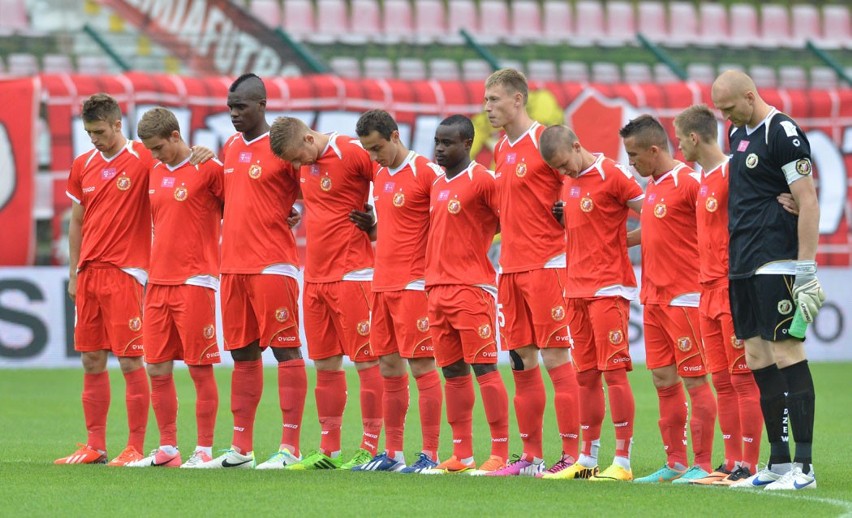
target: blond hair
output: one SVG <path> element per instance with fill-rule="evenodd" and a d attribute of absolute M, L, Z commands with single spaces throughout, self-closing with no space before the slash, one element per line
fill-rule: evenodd
<path fill-rule="evenodd" d="M 138 138 L 143 140 L 155 137 L 166 139 L 170 137 L 174 131 L 180 132 L 179 124 L 174 114 L 166 108 L 160 107 L 156 107 L 144 113 L 139 122 L 137 128 L 137 134 Z"/>
<path fill-rule="evenodd" d="M 496 86 L 502 86 L 511 94 L 518 93 L 522 94 L 524 104 L 528 102 L 529 92 L 527 79 L 523 73 L 517 70 L 509 68 L 505 68 L 496 71 L 487 78 L 485 85 L 486 89 Z"/>
<path fill-rule="evenodd" d="M 304 122 L 299 119 L 291 117 L 278 117 L 274 121 L 270 128 L 270 145 L 273 152 L 281 158 L 287 157 L 289 153 L 299 148 L 304 141 L 304 137 L 311 130 Z"/>

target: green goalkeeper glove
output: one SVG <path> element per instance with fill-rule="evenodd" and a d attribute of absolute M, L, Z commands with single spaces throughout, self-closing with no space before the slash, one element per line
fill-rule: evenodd
<path fill-rule="evenodd" d="M 803 319 L 808 323 L 812 323 L 825 300 L 825 294 L 816 276 L 816 261 L 804 260 L 796 262 L 796 271 L 793 289 L 793 297 L 801 312 Z"/>

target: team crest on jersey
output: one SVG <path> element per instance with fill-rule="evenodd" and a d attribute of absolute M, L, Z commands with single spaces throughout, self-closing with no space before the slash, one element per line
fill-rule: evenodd
<path fill-rule="evenodd" d="M 142 322 L 140 318 L 138 317 L 134 317 L 129 320 L 128 325 L 130 330 L 136 332 L 140 330 L 142 326 Z"/>
<path fill-rule="evenodd" d="M 405 201 L 405 197 L 403 192 L 399 192 L 394 194 L 392 201 L 394 206 L 397 207 L 401 207 L 404 205 Z"/>
<path fill-rule="evenodd" d="M 748 168 L 753 168 L 757 166 L 759 161 L 757 154 L 753 153 L 752 153 L 747 156 L 745 163 Z"/>
<path fill-rule="evenodd" d="M 453 199 L 448 202 L 447 206 L 447 210 L 452 214 L 458 214 L 461 210 L 461 203 L 458 199 Z"/>
<path fill-rule="evenodd" d="M 357 324 L 357 331 L 361 336 L 365 336 L 369 335 L 370 331 L 370 322 L 366 320 L 362 321 Z"/>
<path fill-rule="evenodd" d="M 478 333 L 481 339 L 486 339 L 490 337 L 492 333 L 490 324 L 484 324 L 478 327 Z"/>
<path fill-rule="evenodd" d="M 327 192 L 331 190 L 332 186 L 332 181 L 330 177 L 326 176 L 320 180 L 320 187 L 322 190 Z"/>
<path fill-rule="evenodd" d="M 205 339 L 209 340 L 215 337 L 215 329 L 214 325 L 211 324 L 204 327 L 203 331 L 203 335 Z"/>
<path fill-rule="evenodd" d="M 657 218 L 664 218 L 667 212 L 667 208 L 665 204 L 661 202 L 656 205 L 653 212 L 654 214 Z"/>
<path fill-rule="evenodd" d="M 782 299 L 784 300 L 779 301 L 777 305 L 777 311 L 782 315 L 787 315 L 791 313 L 793 309 L 793 306 L 791 301 L 787 299 Z"/>
<path fill-rule="evenodd" d="M 580 207 L 582 211 L 587 213 L 592 211 L 594 208 L 594 203 L 592 199 L 588 197 L 583 197 L 580 202 Z"/>
<path fill-rule="evenodd" d="M 174 198 L 178 201 L 184 201 L 186 200 L 188 196 L 188 192 L 186 188 L 182 186 L 178 186 L 174 191 Z"/>
<path fill-rule="evenodd" d="M 248 173 L 249 177 L 253 179 L 257 179 L 261 177 L 262 173 L 262 168 L 260 165 L 256 164 L 252 164 L 248 169 Z"/>
<path fill-rule="evenodd" d="M 565 315 L 565 311 L 564 307 L 560 305 L 552 308 L 551 313 L 552 319 L 555 321 L 560 321 L 564 319 Z"/>
<path fill-rule="evenodd" d="M 609 342 L 614 345 L 618 345 L 622 343 L 624 339 L 624 333 L 619 329 L 614 329 L 609 331 L 608 336 Z"/>
<path fill-rule="evenodd" d="M 685 352 L 689 351 L 692 347 L 692 343 L 690 337 L 681 337 L 677 339 L 677 346 L 680 351 Z"/>
<path fill-rule="evenodd" d="M 527 166 L 525 162 L 520 162 L 522 163 L 518 163 L 516 167 L 515 172 L 518 177 L 524 177 L 527 171 Z"/>
<path fill-rule="evenodd" d="M 812 167 L 810 159 L 801 159 L 796 162 L 796 170 L 800 175 L 805 176 L 809 175 L 812 171 Z"/>
<path fill-rule="evenodd" d="M 282 323 L 288 320 L 289 316 L 289 312 L 287 308 L 282 307 L 275 310 L 275 318 L 278 322 Z"/>
<path fill-rule="evenodd" d="M 706 210 L 711 213 L 716 211 L 718 208 L 718 201 L 715 197 L 711 196 L 710 196 L 706 199 L 705 206 Z"/>
<path fill-rule="evenodd" d="M 116 181 L 116 185 L 118 189 L 122 191 L 126 191 L 130 188 L 132 184 L 130 179 L 126 176 L 122 175 Z"/>
<path fill-rule="evenodd" d="M 427 317 L 423 317 L 419 319 L 418 319 L 416 324 L 419 331 L 424 333 L 428 331 L 429 329 L 429 322 Z"/>
<path fill-rule="evenodd" d="M 734 349 L 740 350 L 744 348 L 744 344 L 745 344 L 744 340 L 738 339 L 737 339 L 735 335 L 731 335 L 730 340 L 731 344 Z"/>

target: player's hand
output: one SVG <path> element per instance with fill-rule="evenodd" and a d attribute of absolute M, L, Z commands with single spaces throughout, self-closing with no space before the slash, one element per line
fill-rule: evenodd
<path fill-rule="evenodd" d="M 377 221 L 375 215 L 373 207 L 369 204 L 365 204 L 364 211 L 352 210 L 349 214 L 349 220 L 361 230 L 365 232 L 370 232 L 376 224 Z"/>
<path fill-rule="evenodd" d="M 796 262 L 796 271 L 795 280 L 793 288 L 793 296 L 804 320 L 809 323 L 812 323 L 825 300 L 825 294 L 816 276 L 816 261 L 806 260 Z"/>
<path fill-rule="evenodd" d="M 71 299 L 74 300 L 76 296 L 77 286 L 77 276 L 75 272 L 69 276 L 68 293 Z"/>
<path fill-rule="evenodd" d="M 300 223 L 302 218 L 301 214 L 295 207 L 291 207 L 290 213 L 287 219 L 288 226 L 292 229 Z"/>
<path fill-rule="evenodd" d="M 564 201 L 556 201 L 552 207 L 551 211 L 553 215 L 560 224 L 563 220 L 564 214 Z"/>
<path fill-rule="evenodd" d="M 205 162 L 215 157 L 216 156 L 214 152 L 208 148 L 203 146 L 191 146 L 192 153 L 189 160 L 192 165 L 197 165 Z"/>
<path fill-rule="evenodd" d="M 799 215 L 799 207 L 791 193 L 783 193 L 777 196 L 777 201 L 781 204 L 785 211 L 797 216 Z"/>

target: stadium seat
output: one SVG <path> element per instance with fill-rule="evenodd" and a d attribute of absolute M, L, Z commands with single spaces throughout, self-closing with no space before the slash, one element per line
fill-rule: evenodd
<path fill-rule="evenodd" d="M 712 65 L 705 63 L 691 63 L 687 65 L 686 69 L 689 79 L 704 84 L 712 84 L 716 77 L 716 71 Z"/>
<path fill-rule="evenodd" d="M 564 82 L 589 82 L 589 71 L 586 63 L 575 61 L 564 61 L 559 64 L 560 79 Z"/>
<path fill-rule="evenodd" d="M 392 63 L 390 59 L 382 57 L 367 57 L 362 61 L 363 69 L 363 77 L 367 79 L 391 79 L 395 77 Z"/>
<path fill-rule="evenodd" d="M 527 62 L 527 75 L 530 80 L 554 82 L 558 81 L 558 75 L 556 65 L 553 61 L 547 60 L 531 60 Z"/>
<path fill-rule="evenodd" d="M 458 81 L 461 77 L 459 70 L 458 64 L 455 60 L 443 58 L 435 58 L 430 61 L 430 78 L 434 80 L 445 81 Z"/>
<path fill-rule="evenodd" d="M 726 44 L 729 37 L 729 25 L 728 14 L 726 8 L 723 4 L 717 3 L 701 2 L 699 6 L 698 36 L 697 43 L 703 46 L 707 46 L 712 47 Z"/>
<path fill-rule="evenodd" d="M 462 63 L 462 76 L 465 81 L 484 81 L 493 71 L 490 65 L 486 61 L 479 59 L 465 59 Z"/>
<path fill-rule="evenodd" d="M 808 85 L 808 79 L 804 68 L 794 65 L 786 65 L 779 67 L 778 72 L 779 85 L 781 88 L 800 89 L 805 89 Z"/>
<path fill-rule="evenodd" d="M 594 45 L 603 39 L 605 33 L 604 14 L 601 2 L 594 0 L 580 0 L 575 4 L 576 24 L 574 36 L 571 40 L 571 45 L 584 46 Z"/>
<path fill-rule="evenodd" d="M 558 44 L 569 40 L 573 33 L 572 16 L 570 6 L 567 2 L 555 0 L 546 0 L 543 4 L 543 30 L 542 34 L 543 38 L 542 43 L 547 44 Z"/>
<path fill-rule="evenodd" d="M 337 56 L 339 57 L 334 57 L 329 60 L 329 66 L 334 74 L 340 77 L 350 79 L 356 79 L 361 76 L 359 59 L 351 57 Z"/>
<path fill-rule="evenodd" d="M 477 34 L 479 31 L 479 19 L 476 5 L 473 0 L 449 0 L 447 19 L 449 38 L 448 43 L 457 42 L 462 42 L 463 40 L 459 34 L 459 30 L 463 29 L 472 34 Z"/>
<path fill-rule="evenodd" d="M 27 11 L 26 2 L 22 0 L 0 0 L 0 33 L 5 34 L 13 32 L 27 32 L 30 28 L 30 23 Z"/>
<path fill-rule="evenodd" d="M 852 27 L 850 27 L 850 8 L 847 3 L 839 5 L 830 4 L 822 6 L 822 17 L 823 21 L 822 38 L 820 42 L 820 46 L 831 49 L 852 48 Z"/>
<path fill-rule="evenodd" d="M 752 65 L 749 69 L 749 74 L 758 88 L 775 88 L 777 85 L 777 79 L 775 71 L 772 67 L 761 65 Z"/>
<path fill-rule="evenodd" d="M 416 40 L 420 43 L 430 43 L 444 37 L 447 32 L 446 12 L 443 0 L 416 0 L 414 3 L 414 31 Z"/>
<path fill-rule="evenodd" d="M 664 84 L 680 82 L 681 80 L 668 66 L 663 63 L 656 63 L 653 68 L 654 81 L 659 84 Z"/>
<path fill-rule="evenodd" d="M 836 72 L 832 69 L 828 67 L 812 67 L 810 70 L 810 88 L 817 89 L 833 89 L 838 87 L 838 77 Z"/>
<path fill-rule="evenodd" d="M 621 76 L 619 68 L 617 64 L 605 62 L 597 62 L 592 64 L 591 74 L 592 82 L 604 84 L 613 84 L 621 81 Z"/>
<path fill-rule="evenodd" d="M 630 84 L 639 84 L 654 83 L 650 66 L 645 63 L 629 63 L 622 65 L 623 81 Z"/>
<path fill-rule="evenodd" d="M 769 49 L 773 49 L 779 47 L 789 47 L 793 46 L 793 39 L 790 27 L 789 13 L 786 6 L 775 4 L 764 4 L 761 6 L 760 29 L 760 37 L 758 41 L 758 46 Z"/>
<path fill-rule="evenodd" d="M 613 0 L 606 3 L 606 32 L 605 37 L 602 43 L 606 45 L 618 46 L 636 43 L 636 22 L 634 12 L 633 4 L 629 2 L 618 0 Z"/>
<path fill-rule="evenodd" d="M 384 0 L 383 5 L 382 14 L 383 38 L 386 43 L 396 43 L 402 41 L 408 41 L 412 39 L 414 34 L 414 28 L 412 20 L 411 3 L 407 0 Z"/>
<path fill-rule="evenodd" d="M 510 35 L 508 2 L 504 0 L 481 0 L 479 3 L 479 18 L 481 21 L 479 29 L 475 34 L 479 42 L 488 45 L 494 44 Z"/>
<path fill-rule="evenodd" d="M 757 13 L 753 4 L 738 3 L 731 5 L 729 18 L 730 22 L 730 37 L 728 41 L 728 45 L 737 48 L 748 47 L 756 45 L 758 38 L 758 26 Z"/>
<path fill-rule="evenodd" d="M 308 39 L 314 43 L 323 44 L 328 44 L 339 40 L 348 33 L 348 22 L 347 7 L 344 0 L 317 0 L 316 5 L 316 31 Z"/>
<path fill-rule="evenodd" d="M 74 72 L 74 67 L 70 57 L 64 54 L 47 54 L 42 57 L 42 71 L 45 73 L 70 73 Z"/>
<path fill-rule="evenodd" d="M 798 48 L 804 47 L 807 41 L 811 40 L 817 43 L 821 38 L 821 33 L 820 16 L 817 7 L 807 4 L 794 4 L 791 9 L 791 15 L 792 45 Z"/>
<path fill-rule="evenodd" d="M 282 25 L 282 29 L 290 35 L 295 40 L 300 41 L 310 37 L 315 34 L 317 30 L 315 20 L 313 3 L 309 0 L 288 0 L 283 3 Z"/>
<path fill-rule="evenodd" d="M 348 44 L 359 45 L 367 42 L 381 39 L 381 14 L 378 0 L 351 0 L 349 22 L 349 32 L 341 37 L 341 41 Z"/>
<path fill-rule="evenodd" d="M 516 0 L 511 3 L 511 14 L 510 18 L 511 26 L 511 37 L 513 43 L 522 43 L 532 41 L 539 41 L 542 37 L 542 24 L 541 13 L 538 2 L 531 0 Z"/>
<path fill-rule="evenodd" d="M 12 53 L 7 56 L 7 71 L 9 75 L 16 76 L 28 76 L 37 74 L 39 71 L 39 67 L 38 60 L 35 55 L 26 53 Z"/>
<path fill-rule="evenodd" d="M 281 24 L 281 5 L 278 0 L 251 0 L 249 7 L 250 14 L 262 22 L 268 27 L 273 29 L 278 28 Z"/>
<path fill-rule="evenodd" d="M 76 59 L 77 63 L 77 71 L 82 74 L 99 75 L 109 74 L 113 67 L 110 58 L 102 55 L 90 55 L 78 55 Z"/>
<path fill-rule="evenodd" d="M 671 46 L 686 46 L 699 42 L 698 29 L 698 16 L 694 4 L 690 2 L 679 1 L 669 2 L 668 25 L 669 38 L 665 43 Z"/>
<path fill-rule="evenodd" d="M 643 1 L 638 3 L 638 32 L 650 41 L 658 43 L 664 42 L 668 36 L 666 18 L 666 13 L 664 5 L 658 1 Z"/>
<path fill-rule="evenodd" d="M 397 77 L 402 80 L 417 81 L 427 79 L 427 73 L 426 66 L 423 60 L 418 58 L 400 58 L 396 63 L 397 73 Z"/>

